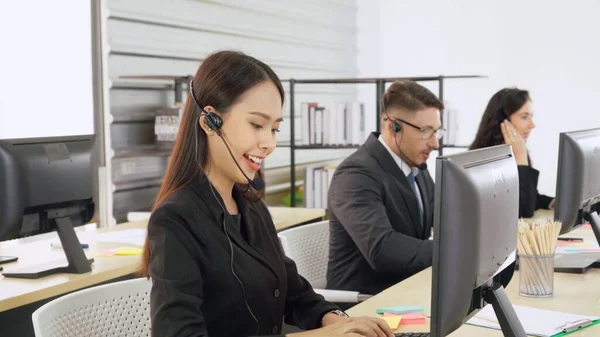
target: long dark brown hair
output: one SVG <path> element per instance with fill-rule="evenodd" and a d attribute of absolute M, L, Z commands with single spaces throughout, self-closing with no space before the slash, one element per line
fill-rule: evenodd
<path fill-rule="evenodd" d="M 264 81 L 270 81 L 275 84 L 281 96 L 282 106 L 284 101 L 284 90 L 280 80 L 273 70 L 266 64 L 252 57 L 237 51 L 219 51 L 208 56 L 201 64 L 192 81 L 196 100 L 204 107 L 210 105 L 221 115 L 227 113 L 230 109 L 245 92 Z M 159 191 L 153 206 L 154 211 L 162 202 L 176 191 L 191 184 L 195 180 L 205 177 L 201 165 L 205 164 L 208 156 L 207 137 L 206 133 L 201 130 L 198 122 L 201 111 L 196 107 L 192 98 L 188 96 L 169 163 Z M 139 272 L 141 276 L 149 277 L 148 270 L 150 256 L 149 241 L 146 236 L 143 250 L 142 264 Z M 244 197 L 249 200 L 259 200 L 264 195 L 245 185 L 236 185 L 243 193 Z M 262 178 L 262 172 L 258 171 L 258 176 Z"/>
<path fill-rule="evenodd" d="M 508 118 L 524 106 L 526 102 L 531 100 L 528 91 L 516 88 L 504 88 L 493 95 L 489 101 L 482 117 L 480 123 L 476 136 L 472 144 L 470 145 L 469 150 L 484 148 L 504 144 L 504 140 L 502 134 L 500 126 L 499 114 L 501 114 L 506 118 Z"/>

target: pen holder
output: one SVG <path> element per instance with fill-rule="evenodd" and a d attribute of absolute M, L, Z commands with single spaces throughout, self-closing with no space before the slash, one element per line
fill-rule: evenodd
<path fill-rule="evenodd" d="M 554 288 L 554 254 L 538 255 L 518 254 L 519 262 L 519 294 L 526 297 L 552 297 Z"/>

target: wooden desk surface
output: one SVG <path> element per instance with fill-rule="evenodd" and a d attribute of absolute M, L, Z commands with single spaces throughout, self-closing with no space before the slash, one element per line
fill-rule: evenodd
<path fill-rule="evenodd" d="M 273 219 L 275 226 L 278 231 L 309 221 L 315 220 L 324 217 L 326 213 L 325 209 L 318 208 L 280 207 L 269 207 L 269 210 Z"/>
<path fill-rule="evenodd" d="M 85 250 L 87 257 L 93 257 L 92 271 L 83 275 L 63 274 L 57 274 L 34 280 L 25 279 L 0 277 L 0 312 L 63 294 L 135 273 L 138 269 L 140 262 L 140 256 L 95 257 L 94 253 L 105 250 L 126 245 L 121 244 L 89 241 L 90 248 Z M 55 237 L 51 239 L 46 239 L 22 244 L 10 245 L 1 245 L 0 250 L 0 255 L 20 257 L 17 262 L 2 264 L 6 272 L 13 268 L 19 268 L 42 263 L 49 261 L 65 259 L 63 249 L 50 248 L 50 242 L 59 240 Z M 269 207 L 276 227 L 279 230 L 301 223 L 321 218 L 325 215 L 325 210 L 321 209 L 292 208 L 280 207 Z M 125 223 L 109 228 L 101 228 L 93 232 L 102 233 L 130 229 L 145 229 L 147 225 L 147 219 L 134 222 Z"/>
<path fill-rule="evenodd" d="M 585 315 L 600 315 L 600 269 L 593 269 L 584 274 L 554 273 L 555 291 L 553 298 L 531 298 L 523 297 L 518 294 L 519 275 L 517 270 L 507 289 L 508 294 L 512 304 Z M 398 305 L 410 305 L 421 306 L 425 308 L 426 314 L 430 313 L 432 270 L 429 268 L 408 279 L 355 306 L 347 311 L 351 316 L 377 316 L 376 308 Z M 478 337 L 483 336 L 502 336 L 501 331 L 464 324 L 450 336 Z M 600 336 L 600 325 L 596 325 L 569 335 L 575 337 Z M 424 325 L 413 325 L 401 326 L 398 332 L 429 332 L 429 318 Z M 590 228 L 583 228 L 572 232 L 568 236 L 581 237 L 589 235 Z"/>

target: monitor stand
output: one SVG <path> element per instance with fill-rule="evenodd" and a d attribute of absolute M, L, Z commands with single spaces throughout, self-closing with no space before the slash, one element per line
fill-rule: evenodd
<path fill-rule="evenodd" d="M 591 226 L 597 241 L 600 247 L 600 217 L 597 212 L 593 211 L 595 212 L 590 213 L 590 224 Z M 595 269 L 596 268 L 600 268 L 600 259 L 598 259 L 594 264 Z"/>
<path fill-rule="evenodd" d="M 91 264 L 95 259 L 87 259 L 83 249 L 70 220 L 69 217 L 54 218 L 56 225 L 58 234 L 67 259 L 67 261 L 62 260 L 58 261 L 50 261 L 46 263 L 17 269 L 11 269 L 2 273 L 6 277 L 35 279 L 58 273 L 83 274 L 91 271 Z"/>
<path fill-rule="evenodd" d="M 485 291 L 483 297 L 486 302 L 492 305 L 502 331 L 504 337 L 526 337 L 527 335 L 519 319 L 518 318 L 505 290 L 499 283 L 494 282 L 492 286 Z"/>

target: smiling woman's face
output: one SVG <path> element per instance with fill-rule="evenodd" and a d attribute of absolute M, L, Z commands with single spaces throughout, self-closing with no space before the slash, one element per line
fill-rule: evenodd
<path fill-rule="evenodd" d="M 229 182 L 243 184 L 248 182 L 237 166 L 236 161 L 245 174 L 252 179 L 260 168 L 261 161 L 274 151 L 276 144 L 276 134 L 282 119 L 282 99 L 276 86 L 270 81 L 264 81 L 243 94 L 236 103 L 232 105 L 229 112 L 223 114 L 223 125 L 220 130 L 232 153 L 232 155 L 220 138 L 204 124 L 205 130 L 209 136 L 208 141 L 210 168 L 213 169 Z M 212 107 L 208 106 L 204 108 L 208 112 L 215 112 Z M 235 161 L 230 157 L 234 157 Z"/>
<path fill-rule="evenodd" d="M 533 116 L 532 105 L 531 101 L 527 101 L 521 108 L 511 115 L 509 119 L 517 131 L 526 142 L 529 136 L 531 131 L 535 128 L 535 124 L 533 120 Z"/>

